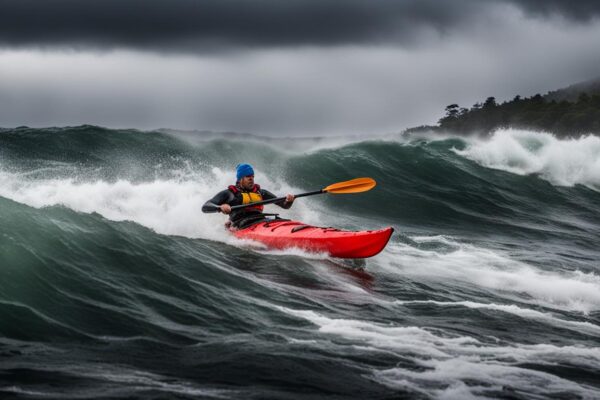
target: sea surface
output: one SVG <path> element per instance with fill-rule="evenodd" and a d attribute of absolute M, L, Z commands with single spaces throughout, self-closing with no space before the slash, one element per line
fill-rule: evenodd
<path fill-rule="evenodd" d="M 263 138 L 250 135 L 108 129 L 92 126 L 44 129 L 0 129 L 0 398 L 5 399 L 473 399 L 600 399 L 600 138 L 558 139 L 547 133 L 503 129 L 486 138 L 390 135 L 377 138 Z M 253 163 L 259 185 L 278 194 L 317 190 L 335 182 L 366 176 L 379 182 L 373 191 L 352 195 L 325 195 L 298 199 L 290 211 L 271 205 L 266 210 L 316 225 L 359 230 L 393 226 L 396 230 L 386 250 L 360 264 L 295 250 L 273 252 L 255 243 L 236 239 L 225 233 L 223 214 L 202 214 L 201 204 L 233 182 L 235 165 L 241 162 Z"/>

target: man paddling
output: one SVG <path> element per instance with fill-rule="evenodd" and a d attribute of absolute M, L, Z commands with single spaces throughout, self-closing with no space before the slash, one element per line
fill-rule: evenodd
<path fill-rule="evenodd" d="M 230 186 L 217 194 L 203 205 L 202 210 L 205 213 L 221 212 L 229 215 L 229 224 L 235 228 L 243 228 L 266 219 L 266 215 L 262 213 L 264 206 L 262 205 L 250 206 L 232 211 L 231 206 L 254 203 L 259 201 L 277 198 L 274 194 L 264 189 L 261 189 L 259 185 L 254 183 L 254 171 L 251 165 L 247 164 L 239 164 L 236 168 L 236 184 Z M 287 194 L 285 200 L 274 203 L 285 209 L 289 209 L 292 205 L 294 200 L 294 195 Z"/>

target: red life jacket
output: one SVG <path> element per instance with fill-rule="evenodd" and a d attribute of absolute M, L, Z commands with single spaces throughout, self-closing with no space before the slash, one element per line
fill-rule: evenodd
<path fill-rule="evenodd" d="M 242 204 L 248 204 L 258 202 L 263 200 L 262 196 L 260 192 L 260 187 L 258 184 L 254 184 L 253 188 L 249 191 L 242 191 L 238 186 L 231 185 L 227 188 L 235 195 L 241 194 L 242 198 Z M 246 207 L 246 210 L 250 210 L 262 212 L 265 206 L 261 205 L 257 205 L 255 206 Z"/>

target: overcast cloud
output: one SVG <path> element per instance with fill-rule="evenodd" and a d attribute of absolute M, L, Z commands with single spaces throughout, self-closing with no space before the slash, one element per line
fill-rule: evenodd
<path fill-rule="evenodd" d="M 28 125 L 32 126 L 92 124 L 114 127 L 209 129 L 276 135 L 366 134 L 397 131 L 410 126 L 436 122 L 447 104 L 457 102 L 466 107 L 491 95 L 504 99 L 551 90 L 600 75 L 600 19 L 600 1 L 472 0 L 441 1 L 285 0 L 180 0 L 158 1 L 126 0 L 13 0 L 0 0 L 0 126 Z"/>
<path fill-rule="evenodd" d="M 433 30 L 441 35 L 464 28 L 482 18 L 492 17 L 498 5 L 511 4 L 519 6 L 530 16 L 562 16 L 575 22 L 589 21 L 600 12 L 600 1 L 530 0 L 457 0 L 449 1 L 427 0 L 343 0 L 178 0 L 158 1 L 136 0 L 0 0 L 0 42 L 8 46 L 63 46 L 111 48 L 121 47 L 170 51 L 202 52 L 244 47 L 316 45 L 323 46 L 391 43 L 409 45 L 420 41 L 423 29 Z"/>

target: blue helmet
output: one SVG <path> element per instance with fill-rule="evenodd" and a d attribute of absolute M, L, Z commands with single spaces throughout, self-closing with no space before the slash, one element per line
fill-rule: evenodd
<path fill-rule="evenodd" d="M 242 163 L 243 164 L 238 164 L 236 168 L 236 177 L 238 181 L 245 177 L 250 175 L 254 175 L 254 171 L 252 166 L 251 165 Z"/>

